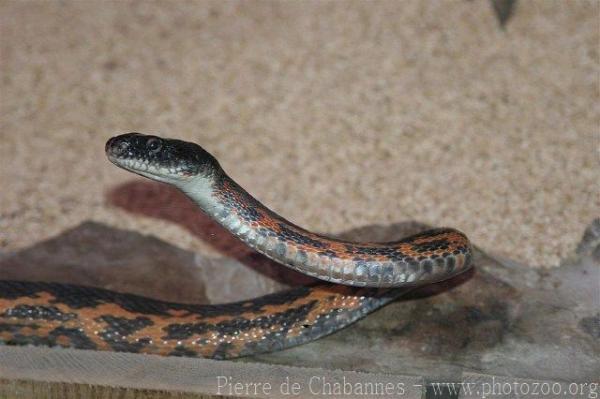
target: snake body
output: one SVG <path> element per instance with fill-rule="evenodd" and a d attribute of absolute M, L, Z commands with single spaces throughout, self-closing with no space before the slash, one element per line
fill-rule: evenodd
<path fill-rule="evenodd" d="M 225 173 L 215 158 L 196 144 L 134 133 L 112 137 L 106 144 L 107 157 L 118 166 L 140 175 L 178 187 L 204 211 L 250 247 L 285 266 L 328 282 L 309 287 L 303 287 L 242 302 L 220 305 L 188 305 L 164 302 L 95 288 L 49 283 L 0 281 L 0 343 L 19 345 L 41 345 L 225 359 L 282 349 L 310 341 L 340 329 L 416 287 L 450 278 L 469 269 L 471 264 L 472 248 L 466 236 L 457 230 L 446 228 L 431 230 L 399 241 L 386 243 L 360 243 L 335 239 L 310 232 L 286 220 L 256 200 Z"/>

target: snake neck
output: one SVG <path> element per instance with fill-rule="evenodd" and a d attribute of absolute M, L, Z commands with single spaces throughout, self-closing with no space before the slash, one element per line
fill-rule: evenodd
<path fill-rule="evenodd" d="M 189 181 L 187 181 L 180 183 L 172 183 L 177 187 L 197 205 L 205 213 L 212 218 L 218 221 L 218 216 L 222 213 L 224 206 L 218 198 L 216 191 L 220 177 L 211 176 L 207 177 L 203 176 L 198 176 Z"/>
<path fill-rule="evenodd" d="M 238 238 L 257 251 L 278 262 L 309 275 L 317 276 L 326 262 L 333 262 L 332 254 L 323 255 L 317 253 L 318 247 L 323 246 L 323 242 L 318 242 L 328 239 L 305 230 L 284 219 L 266 207 L 240 186 L 223 171 L 220 170 L 210 177 L 197 177 L 193 180 L 185 183 L 178 187 L 208 215 Z"/>
<path fill-rule="evenodd" d="M 256 216 L 260 213 L 263 214 L 270 211 L 241 187 L 223 171 L 220 170 L 215 173 L 207 177 L 203 176 L 199 176 L 188 182 L 184 183 L 178 187 L 195 203 L 200 207 L 202 211 L 231 232 L 235 234 L 238 226 L 245 226 L 250 229 L 258 227 L 251 222 L 258 220 Z"/>

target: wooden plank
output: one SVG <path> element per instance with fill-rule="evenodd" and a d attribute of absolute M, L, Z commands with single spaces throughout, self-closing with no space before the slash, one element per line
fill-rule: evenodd
<path fill-rule="evenodd" d="M 0 348 L 0 378 L 7 380 L 87 385 L 125 389 L 188 393 L 207 395 L 264 398 L 280 398 L 321 396 L 350 398 L 363 397 L 401 396 L 406 399 L 421 398 L 424 390 L 423 379 L 419 377 L 297 367 L 200 359 L 196 359 L 80 350 L 5 346 Z M 48 389 L 55 389 L 70 395 L 69 390 L 84 389 L 72 387 L 55 387 L 49 384 Z M 21 386 L 16 382 L 15 389 Z M 25 384 L 25 389 L 31 389 Z"/>
<path fill-rule="evenodd" d="M 97 398 L 108 399 L 112 398 L 127 399 L 197 399 L 214 398 L 218 396 L 171 391 L 147 390 L 128 388 L 103 386 L 95 385 L 66 383 L 58 382 L 49 382 L 26 380 L 10 380 L 0 379 L 0 399 L 45 399 L 49 398 L 72 399 L 86 399 Z"/>

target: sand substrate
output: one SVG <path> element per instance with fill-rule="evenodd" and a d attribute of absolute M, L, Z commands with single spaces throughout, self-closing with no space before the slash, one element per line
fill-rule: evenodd
<path fill-rule="evenodd" d="M 15 251 L 89 219 L 154 235 L 186 249 L 210 252 L 211 246 L 168 221 L 131 214 L 108 204 L 106 195 L 115 185 L 137 178 L 111 165 L 104 157 L 104 142 L 115 133 L 139 131 L 196 141 L 216 155 L 230 175 L 268 206 L 300 225 L 322 232 L 335 232 L 365 225 L 415 220 L 462 229 L 484 249 L 537 265 L 554 265 L 574 247 L 587 224 L 600 214 L 598 150 L 599 123 L 599 2 L 571 1 L 521 1 L 503 31 L 499 26 L 489 1 L 313 2 L 74 2 L 3 1 L 0 5 L 0 161 L 0 244 L 3 252 Z"/>

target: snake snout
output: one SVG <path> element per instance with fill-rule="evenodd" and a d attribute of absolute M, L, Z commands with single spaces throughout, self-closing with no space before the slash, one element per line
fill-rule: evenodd
<path fill-rule="evenodd" d="M 136 142 L 143 136 L 138 133 L 127 133 L 129 134 L 124 134 L 110 138 L 106 143 L 105 148 L 105 152 L 109 157 L 120 158 L 125 156 L 129 153 L 129 155 L 134 155 L 132 153 L 136 146 Z"/>
<path fill-rule="evenodd" d="M 105 145 L 105 150 L 106 154 L 110 156 L 117 157 L 121 156 L 126 153 L 129 147 L 130 143 L 126 140 L 125 140 L 120 136 L 110 138 Z"/>

